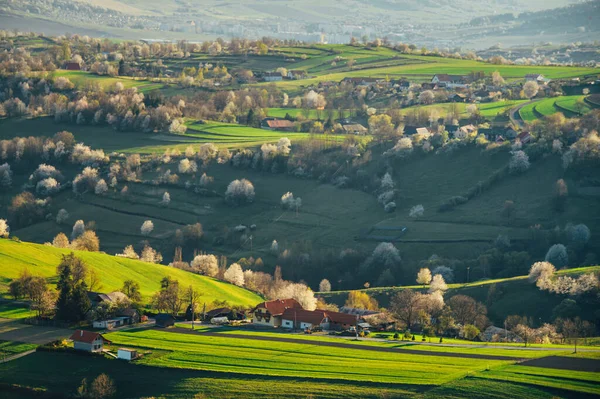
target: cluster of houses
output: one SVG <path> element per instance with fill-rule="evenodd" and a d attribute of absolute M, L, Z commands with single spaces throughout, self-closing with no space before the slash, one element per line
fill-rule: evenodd
<path fill-rule="evenodd" d="M 306 79 L 308 75 L 306 71 L 302 70 L 289 70 L 286 75 L 282 75 L 282 73 L 274 71 L 268 72 L 263 72 L 262 77 L 263 81 L 268 82 L 272 82 L 281 81 L 285 79 L 293 80 L 297 80 Z"/>
<path fill-rule="evenodd" d="M 351 328 L 367 328 L 370 326 L 365 321 L 365 314 L 353 313 L 346 308 L 346 312 L 337 312 L 326 310 L 306 310 L 294 299 L 279 299 L 260 303 L 251 311 L 253 325 L 258 326 L 296 330 L 312 330 L 316 328 L 324 330 L 347 330 Z"/>
<path fill-rule="evenodd" d="M 128 303 L 129 301 L 126 295 L 121 292 L 117 291 L 106 293 L 91 292 L 90 290 L 87 294 L 93 309 L 103 304 L 108 305 L 113 305 L 119 309 L 113 317 L 92 321 L 93 328 L 109 330 L 127 325 L 135 324 L 147 320 L 147 317 L 141 316 L 135 308 L 129 307 L 121 308 L 118 304 Z"/>

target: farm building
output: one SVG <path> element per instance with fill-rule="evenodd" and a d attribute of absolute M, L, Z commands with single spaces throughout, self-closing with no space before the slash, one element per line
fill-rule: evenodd
<path fill-rule="evenodd" d="M 302 307 L 295 299 L 289 299 L 281 300 L 277 299 L 272 301 L 263 302 L 259 304 L 251 311 L 252 315 L 252 322 L 256 325 L 275 327 L 281 326 L 282 320 L 282 316 L 286 309 L 292 308 L 293 309 L 302 309 Z"/>
<path fill-rule="evenodd" d="M 130 361 L 136 359 L 138 356 L 137 351 L 132 349 L 123 348 L 119 348 L 117 354 L 117 358 L 120 359 Z"/>
<path fill-rule="evenodd" d="M 107 329 L 109 330 L 127 325 L 134 324 L 133 318 L 129 316 L 120 316 L 109 319 L 93 321 L 93 328 L 100 329 Z"/>
<path fill-rule="evenodd" d="M 118 302 L 122 302 L 129 301 L 128 297 L 123 293 L 118 291 L 114 291 L 106 294 L 105 293 L 101 293 L 89 291 L 88 290 L 87 294 L 92 306 L 96 306 L 102 303 L 108 303 L 115 304 Z"/>
<path fill-rule="evenodd" d="M 343 313 L 320 310 L 319 309 L 312 311 L 294 308 L 287 308 L 281 316 L 281 327 L 299 329 L 311 329 L 318 326 L 326 330 L 340 330 L 347 329 L 355 325 L 357 321 L 357 316 Z"/>
<path fill-rule="evenodd" d="M 80 71 L 81 69 L 81 64 L 78 62 L 67 62 L 63 65 L 63 69 L 65 70 L 76 71 Z"/>
<path fill-rule="evenodd" d="M 460 127 L 460 128 L 454 132 L 454 137 L 458 139 L 463 139 L 467 138 L 470 134 L 476 131 L 478 129 L 473 125 L 471 124 Z"/>
<path fill-rule="evenodd" d="M 538 83 L 547 83 L 548 81 L 543 75 L 539 74 L 526 74 L 525 77 L 525 82 L 534 81 Z"/>
<path fill-rule="evenodd" d="M 306 71 L 302 70 L 289 70 L 287 76 L 289 79 L 296 80 L 304 79 L 308 76 L 307 75 Z"/>
<path fill-rule="evenodd" d="M 282 81 L 283 77 L 282 77 L 281 73 L 277 72 L 265 72 L 263 75 L 263 80 L 266 82 Z"/>
<path fill-rule="evenodd" d="M 349 83 L 358 86 L 374 86 L 374 85 L 386 82 L 385 79 L 378 78 L 360 77 L 346 77 L 340 82 L 343 83 Z"/>
<path fill-rule="evenodd" d="M 208 311 L 205 316 L 205 320 L 210 320 L 214 318 L 226 317 L 229 320 L 242 320 L 246 317 L 243 313 L 235 311 L 227 307 L 222 307 L 224 308 L 219 308 Z"/>
<path fill-rule="evenodd" d="M 357 123 L 353 124 L 348 124 L 342 125 L 342 128 L 346 134 L 362 135 L 367 134 L 368 131 L 369 130 L 362 125 Z"/>
<path fill-rule="evenodd" d="M 460 75 L 441 74 L 437 74 L 432 77 L 431 82 L 433 84 L 442 84 L 446 86 L 444 87 L 451 88 L 461 88 L 468 87 L 467 81 L 465 77 Z"/>
<path fill-rule="evenodd" d="M 344 306 L 339 309 L 340 313 L 348 314 L 357 317 L 361 319 L 368 320 L 377 317 L 383 316 L 384 314 L 383 312 L 379 311 L 370 310 L 354 308 Z"/>
<path fill-rule="evenodd" d="M 159 313 L 161 314 L 157 314 L 155 318 L 155 322 L 157 327 L 164 327 L 162 328 L 170 327 L 175 325 L 175 320 L 173 316 L 169 314 L 163 313 Z"/>
<path fill-rule="evenodd" d="M 528 132 L 523 132 L 519 134 L 518 134 L 516 138 L 518 140 L 523 144 L 526 144 L 530 142 L 532 138 L 531 134 Z"/>
<path fill-rule="evenodd" d="M 288 120 L 282 119 L 284 120 L 272 119 L 267 119 L 263 121 L 262 126 L 265 129 L 269 130 L 288 131 L 293 131 L 295 126 L 294 127 L 294 123 Z"/>
<path fill-rule="evenodd" d="M 99 333 L 82 330 L 76 330 L 70 337 L 74 344 L 74 349 L 89 352 L 102 352 L 104 343 L 111 343 L 107 340 Z"/>

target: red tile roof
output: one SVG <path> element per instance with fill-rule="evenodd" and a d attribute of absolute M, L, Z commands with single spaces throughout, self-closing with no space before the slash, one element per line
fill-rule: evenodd
<path fill-rule="evenodd" d="M 301 309 L 289 308 L 284 311 L 282 315 L 282 319 L 287 320 L 291 320 L 297 322 L 301 322 L 310 323 L 313 325 L 317 325 L 321 324 L 328 314 L 321 310 L 312 311 Z"/>
<path fill-rule="evenodd" d="M 261 303 L 256 306 L 254 310 L 261 308 L 268 310 L 271 315 L 278 316 L 283 314 L 285 310 L 289 308 L 302 309 L 302 307 L 297 301 L 293 299 L 288 299 L 282 300 L 276 299 L 278 300 L 269 301 Z"/>
<path fill-rule="evenodd" d="M 77 342 L 81 342 L 90 344 L 94 342 L 96 339 L 100 338 L 105 342 L 111 343 L 109 342 L 111 341 L 106 340 L 100 333 L 82 330 L 77 330 L 71 335 L 70 339 Z"/>
<path fill-rule="evenodd" d="M 356 323 L 357 319 L 356 315 L 353 315 L 344 313 L 327 311 L 326 313 L 329 318 L 331 322 L 338 324 L 353 325 Z"/>
<path fill-rule="evenodd" d="M 270 128 L 292 128 L 294 125 L 291 121 L 287 120 L 269 120 L 268 119 L 267 124 Z"/>

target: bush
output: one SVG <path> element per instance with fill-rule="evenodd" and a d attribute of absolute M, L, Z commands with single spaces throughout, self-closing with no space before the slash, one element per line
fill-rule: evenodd
<path fill-rule="evenodd" d="M 397 340 L 401 337 L 400 336 L 397 332 L 395 334 L 394 332 L 393 339 Z"/>
<path fill-rule="evenodd" d="M 441 212 L 449 211 L 456 207 L 457 206 L 465 203 L 468 202 L 468 198 L 461 196 L 455 196 L 448 199 L 443 203 L 440 206 L 438 210 Z"/>

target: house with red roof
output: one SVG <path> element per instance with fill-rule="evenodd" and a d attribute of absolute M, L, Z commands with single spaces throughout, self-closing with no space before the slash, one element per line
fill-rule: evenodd
<path fill-rule="evenodd" d="M 102 352 L 104 343 L 110 344 L 111 342 L 105 339 L 100 333 L 82 330 L 76 330 L 70 338 L 74 344 L 74 349 L 89 352 Z"/>
<path fill-rule="evenodd" d="M 283 313 L 288 309 L 303 309 L 301 305 L 294 299 L 286 299 L 282 300 L 278 299 L 276 300 L 268 301 L 260 303 L 251 311 L 252 315 L 253 324 L 262 326 L 275 327 L 281 326 Z"/>

